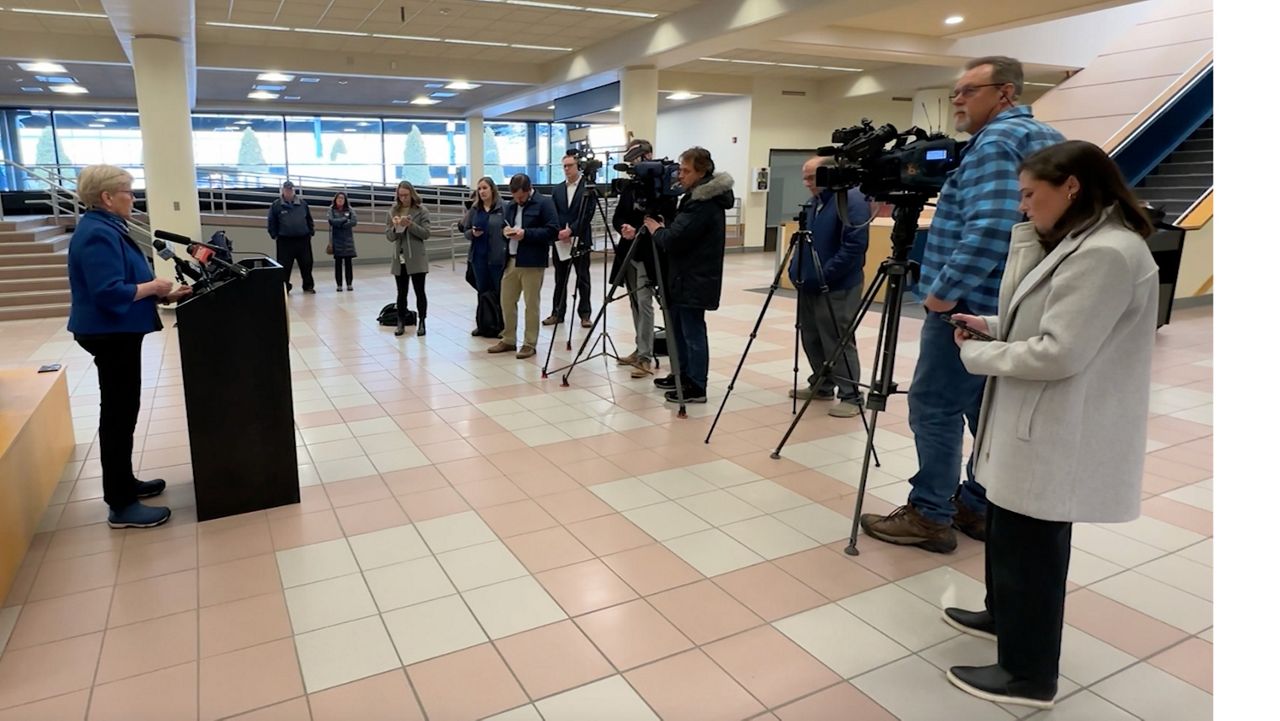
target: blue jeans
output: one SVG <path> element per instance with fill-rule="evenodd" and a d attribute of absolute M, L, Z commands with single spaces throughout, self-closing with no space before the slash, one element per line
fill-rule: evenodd
<path fill-rule="evenodd" d="M 682 376 L 700 389 L 706 390 L 709 370 L 709 352 L 704 309 L 676 306 L 671 309 L 676 328 L 668 331 L 668 336 L 675 335 L 677 358 Z"/>
<path fill-rule="evenodd" d="M 961 362 L 952 327 L 942 320 L 940 314 L 928 312 L 921 333 L 919 357 L 908 395 L 909 424 L 914 435 L 919 471 L 909 480 L 912 487 L 908 501 L 930 521 L 950 524 L 955 511 L 950 499 L 958 492 L 960 501 L 973 512 L 986 513 L 986 490 L 973 478 L 973 459 L 971 455 L 966 468 L 967 482 L 960 484 L 960 470 L 965 421 L 971 433 L 975 433 L 986 377 L 971 375 Z M 953 312 L 971 313 L 962 300 Z"/>

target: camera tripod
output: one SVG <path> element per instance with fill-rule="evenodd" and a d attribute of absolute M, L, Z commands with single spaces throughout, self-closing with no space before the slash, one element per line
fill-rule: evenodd
<path fill-rule="evenodd" d="M 616 279 L 609 283 L 604 293 L 601 306 L 594 317 L 573 361 L 556 369 L 546 370 L 550 360 L 550 353 L 544 362 L 543 377 L 566 371 L 562 377 L 561 386 L 568 387 L 570 374 L 577 365 L 599 357 L 620 359 L 616 347 L 607 331 L 607 308 L 612 302 L 629 297 L 634 290 L 615 297 L 614 293 L 620 285 L 640 243 L 641 234 L 649 234 L 646 228 L 637 229 L 636 238 L 620 261 L 623 272 L 618 273 Z M 671 371 L 676 380 L 675 387 L 678 403 L 678 418 L 687 418 L 687 413 L 680 373 L 680 361 L 677 353 L 668 345 Z M 679 331 L 672 324 L 668 313 L 663 284 L 656 279 L 650 279 L 650 284 L 654 287 L 669 335 Z M 605 252 L 614 245 L 612 229 L 607 221 L 604 203 L 597 203 L 597 211 L 604 222 L 606 241 Z M 656 245 L 652 240 L 649 244 L 655 271 L 660 277 L 662 271 Z M 590 182 L 587 188 L 588 198 L 600 198 L 594 183 Z M 587 347 L 598 326 L 602 333 Z M 606 261 L 602 277 L 607 281 L 609 273 Z M 551 341 L 554 348 L 555 330 Z M 572 339 L 572 326 L 568 335 Z M 586 358 L 582 358 L 584 351 L 588 354 Z M 571 350 L 571 341 L 566 349 Z M 585 208 L 585 201 L 579 212 Z"/>
<path fill-rule="evenodd" d="M 852 335 L 844 336 L 840 329 L 822 268 L 822 264 L 812 241 L 812 235 L 807 226 L 809 203 L 801 205 L 802 211 L 794 218 L 800 222 L 799 230 L 791 235 L 788 251 L 783 256 L 784 260 L 793 257 L 797 258 L 802 279 L 806 258 L 816 271 L 821 295 L 825 301 L 828 316 L 836 334 L 841 336 L 837 351 L 829 364 L 824 364 L 821 374 L 816 377 L 811 389 L 820 387 L 823 381 L 831 375 L 829 366 L 833 366 L 835 357 L 843 358 L 846 375 L 836 377 L 848 380 L 857 388 L 861 385 L 844 351 L 851 345 Z M 779 266 L 746 345 L 704 442 L 709 443 L 739 376 L 772 300 L 781 285 L 781 279 L 790 262 L 786 262 Z M 798 384 L 801 325 L 799 301 L 797 302 L 794 343 L 792 402 L 792 413 L 796 414 Z M 864 428 L 869 430 L 864 409 L 860 405 L 859 412 Z M 776 450 L 771 456 L 776 459 L 780 456 Z M 879 467 L 878 455 L 874 459 Z"/>
<path fill-rule="evenodd" d="M 593 201 L 602 221 L 606 219 L 606 212 L 593 177 L 583 175 L 580 182 L 583 186 L 583 199 L 573 223 L 574 228 L 581 228 L 587 208 Z M 570 265 L 569 271 L 577 273 L 576 261 L 583 256 L 590 257 L 593 251 L 591 247 L 578 247 L 577 238 L 573 238 L 573 244 L 570 256 L 565 262 Z M 572 350 L 572 341 L 574 325 L 563 320 L 552 327 L 549 351 L 554 349 L 560 325 L 567 325 L 566 350 Z M 603 355 L 617 358 L 616 347 L 607 333 L 607 318 L 602 321 L 602 335 L 604 346 Z M 565 314 L 567 319 L 569 308 L 575 309 L 575 318 L 578 299 L 578 284 L 575 279 L 573 294 L 566 302 Z M 547 371 L 551 357 L 550 351 L 544 361 L 542 372 L 543 379 L 563 368 Z M 604 247 L 607 257 L 607 250 L 613 242 L 607 222 L 605 222 L 606 241 Z M 557 252 L 554 241 L 551 249 L 552 259 L 552 268 L 554 273 Z M 607 272 L 608 265 L 606 261 L 603 279 L 607 284 Z M 555 313 L 553 291 L 553 304 L 552 315 Z M 566 272 L 566 284 L 569 279 Z M 611 354 L 609 348 L 613 349 Z"/>

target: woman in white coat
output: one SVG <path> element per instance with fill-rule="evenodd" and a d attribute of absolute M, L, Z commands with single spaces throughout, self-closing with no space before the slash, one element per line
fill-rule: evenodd
<path fill-rule="evenodd" d="M 953 319 L 995 339 L 986 341 L 959 329 L 955 332 L 963 363 L 971 373 L 988 376 L 976 438 L 975 473 L 987 488 L 986 609 L 977 612 L 948 607 L 943 619 L 964 632 L 997 641 L 999 662 L 991 666 L 950 668 L 948 679 L 962 690 L 989 700 L 1049 709 L 1056 695 L 1072 522 L 1125 522 L 1139 517 L 1158 291 L 1157 267 L 1144 240 L 1154 228 L 1112 160 L 1097 145 L 1069 140 L 1026 157 L 1020 169 L 1021 208 L 1030 221 L 1014 227 L 996 317 L 954 315 Z"/>

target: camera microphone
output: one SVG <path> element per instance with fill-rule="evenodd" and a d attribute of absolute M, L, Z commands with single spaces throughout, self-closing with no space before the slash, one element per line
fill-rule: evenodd
<path fill-rule="evenodd" d="M 188 278 L 193 282 L 198 282 L 202 273 L 201 271 L 184 259 L 177 257 L 163 240 L 154 240 L 152 245 L 163 260 L 170 260 L 174 262 L 179 280 L 185 282 Z"/>
<path fill-rule="evenodd" d="M 154 237 L 190 247 L 197 246 L 211 249 L 213 251 L 217 251 L 228 250 L 218 246 L 189 238 L 189 237 L 163 230 L 153 230 Z"/>
<path fill-rule="evenodd" d="M 221 268 L 228 270 L 240 278 L 246 278 L 248 274 L 248 269 L 242 266 L 230 263 L 217 256 L 215 252 L 216 248 L 203 243 L 193 242 L 187 246 L 188 253 L 203 265 L 213 264 Z"/>
<path fill-rule="evenodd" d="M 836 155 L 837 150 L 836 146 L 824 146 L 817 148 L 816 155 L 820 157 L 830 157 Z"/>

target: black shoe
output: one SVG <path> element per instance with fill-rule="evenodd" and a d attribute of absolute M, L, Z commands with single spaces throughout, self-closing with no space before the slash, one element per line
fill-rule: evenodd
<path fill-rule="evenodd" d="M 315 294 L 316 290 L 313 288 L 305 288 L 304 287 L 303 292 L 307 294 Z"/>
<path fill-rule="evenodd" d="M 972 636 L 991 641 L 997 641 L 996 632 L 993 619 L 989 611 L 969 611 L 954 607 L 944 609 L 943 620 L 956 629 Z"/>
<path fill-rule="evenodd" d="M 707 403 L 706 389 L 686 385 L 683 388 L 684 403 Z M 665 393 L 664 396 L 667 402 L 678 403 L 680 399 L 674 389 Z"/>
<path fill-rule="evenodd" d="M 997 664 L 979 667 L 967 666 L 953 666 L 947 673 L 948 680 L 959 689 L 979 698 L 998 703 L 1022 705 L 1040 709 L 1052 709 L 1057 691 L 1057 680 L 1044 682 L 1016 679 Z"/>
<path fill-rule="evenodd" d="M 340 284 L 338 287 L 337 285 L 337 292 L 343 292 L 343 288 Z"/>
<path fill-rule="evenodd" d="M 420 322 L 417 327 L 416 334 L 418 337 L 422 337 L 426 335 L 425 324 Z"/>
<path fill-rule="evenodd" d="M 973 539 L 985 543 L 986 520 L 985 515 L 977 513 L 959 500 L 958 496 L 951 498 L 955 509 L 952 523 L 953 527 Z"/>
<path fill-rule="evenodd" d="M 162 494 L 166 487 L 166 482 L 162 479 L 156 479 L 148 481 L 135 480 L 135 487 L 136 497 L 140 499 L 153 497 Z"/>
<path fill-rule="evenodd" d="M 401 318 L 397 323 L 394 333 L 395 336 L 403 336 L 405 332 L 405 323 Z"/>
<path fill-rule="evenodd" d="M 669 390 L 674 390 L 676 386 L 676 381 L 674 375 L 670 374 L 662 378 L 658 378 L 653 381 L 654 386 L 660 389 Z"/>

